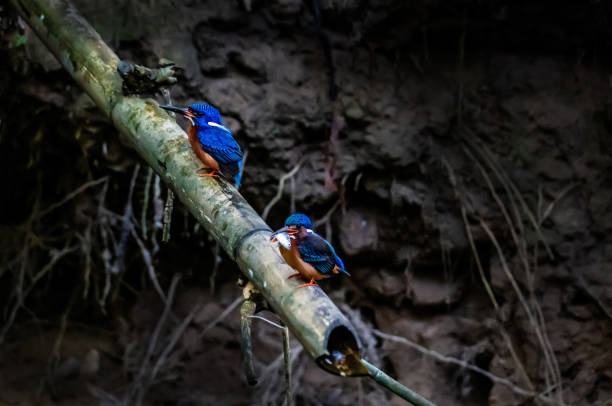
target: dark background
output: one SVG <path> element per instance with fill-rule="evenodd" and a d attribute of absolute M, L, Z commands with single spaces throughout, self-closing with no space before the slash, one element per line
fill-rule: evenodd
<path fill-rule="evenodd" d="M 607 1 L 435 1 L 351 0 L 187 1 L 124 0 L 107 2 L 80 0 L 74 4 L 122 59 L 153 67 L 164 56 L 184 69 L 170 94 L 178 106 L 200 101 L 215 105 L 248 155 L 241 193 L 260 213 L 276 193 L 279 177 L 303 163 L 267 219 L 277 229 L 292 209 L 309 214 L 336 248 L 353 277 L 324 281 L 320 285 L 357 325 L 368 358 L 402 382 L 440 405 L 535 405 L 520 390 L 543 392 L 559 405 L 610 405 L 612 394 L 612 214 L 612 104 L 611 93 L 612 9 Z M 160 221 L 167 188 L 157 185 L 148 168 L 7 4 L 0 4 L 0 405 L 146 404 L 157 405 L 201 405 L 282 404 L 283 388 L 280 331 L 262 322 L 254 321 L 256 365 L 260 382 L 254 389 L 245 383 L 240 366 L 238 269 L 176 201 L 170 243 L 161 243 Z M 359 405 L 404 403 L 363 378 L 344 379 L 321 372 L 294 340 L 294 392 L 297 405 Z M 174 275 L 180 275 L 170 316 L 161 318 L 164 306 L 151 281 L 152 271 L 167 294 Z M 410 340 L 422 350 L 378 336 L 376 330 Z M 472 364 L 494 375 L 492 379 L 457 362 Z M 454 359 L 450 362 L 423 353 L 425 348 Z M 234 309 L 218 323 L 213 321 L 227 309 Z"/>

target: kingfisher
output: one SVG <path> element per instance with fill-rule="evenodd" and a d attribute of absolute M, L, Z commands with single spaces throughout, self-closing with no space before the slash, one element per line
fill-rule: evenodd
<path fill-rule="evenodd" d="M 192 149 L 198 158 L 205 165 L 199 170 L 210 169 L 211 172 L 198 175 L 202 177 L 218 177 L 218 173 L 229 179 L 233 178 L 236 188 L 240 186 L 242 167 L 242 150 L 227 127 L 223 126 L 221 116 L 218 110 L 212 106 L 201 103 L 195 103 L 186 108 L 182 108 L 169 105 L 159 105 L 163 109 L 180 114 L 187 118 L 190 122 L 187 132 Z"/>
<path fill-rule="evenodd" d="M 333 276 L 335 274 L 343 273 L 350 277 L 350 274 L 346 271 L 343 263 L 336 253 L 331 244 L 312 230 L 312 223 L 308 216 L 300 213 L 291 214 L 286 220 L 284 227 L 274 232 L 270 238 L 271 242 L 279 243 L 280 252 L 286 263 L 299 272 L 289 276 L 288 279 L 299 275 L 311 281 L 298 287 L 317 286 L 315 281 Z"/>

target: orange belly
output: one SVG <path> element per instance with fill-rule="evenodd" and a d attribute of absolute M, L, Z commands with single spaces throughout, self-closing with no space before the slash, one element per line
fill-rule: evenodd
<path fill-rule="evenodd" d="M 305 278 L 309 280 L 311 279 L 318 280 L 326 278 L 331 275 L 326 275 L 319 272 L 311 265 L 301 259 L 298 252 L 297 246 L 294 243 L 289 250 L 285 249 L 282 245 L 279 245 L 279 249 L 282 256 L 288 264 L 297 271 Z"/>
<path fill-rule="evenodd" d="M 196 127 L 190 124 L 187 132 L 192 149 L 198 158 L 204 165 L 204 166 L 213 170 L 220 171 L 219 165 L 216 160 L 207 153 L 202 149 L 197 135 L 197 131 Z"/>

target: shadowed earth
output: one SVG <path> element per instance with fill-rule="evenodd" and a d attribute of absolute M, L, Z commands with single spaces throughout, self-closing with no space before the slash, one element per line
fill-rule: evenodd
<path fill-rule="evenodd" d="M 324 0 L 312 2 L 291 1 L 94 2 L 82 0 L 74 3 L 122 59 L 153 67 L 164 56 L 184 69 L 170 95 L 177 106 L 200 100 L 215 105 L 248 155 L 241 192 L 260 213 L 277 192 L 279 178 L 301 163 L 266 220 L 275 229 L 293 209 L 310 214 L 318 231 L 333 243 L 353 277 L 324 281 L 320 285 L 357 325 L 369 359 L 414 390 L 440 405 L 535 405 L 526 392 L 542 393 L 558 404 L 607 406 L 612 398 L 612 177 L 612 136 L 610 6 L 603 2 L 563 5 L 552 2 L 430 2 Z M 0 209 L 0 404 L 117 404 L 126 403 L 196 405 L 282 404 L 283 384 L 280 330 L 254 320 L 256 367 L 260 381 L 253 389 L 245 383 L 240 363 L 237 268 L 176 201 L 170 243 L 161 243 L 161 223 L 166 189 L 148 174 L 148 169 L 7 5 L 1 5 L 0 164 L 3 173 Z M 319 370 L 294 340 L 294 392 L 297 405 L 405 404 L 365 379 L 342 379 Z M 160 323 L 164 307 L 148 276 L 152 268 L 166 293 L 175 274 L 180 274 L 169 319 Z M 171 350 L 153 379 L 148 375 L 166 348 Z M 227 309 L 235 309 L 220 321 L 214 321 Z"/>

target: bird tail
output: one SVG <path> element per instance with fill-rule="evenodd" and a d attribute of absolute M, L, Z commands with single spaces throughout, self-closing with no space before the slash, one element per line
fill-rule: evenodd
<path fill-rule="evenodd" d="M 241 183 L 241 179 L 243 170 L 243 162 L 241 159 L 238 163 L 238 171 L 236 175 L 234 176 L 235 186 L 237 188 L 239 188 Z"/>
<path fill-rule="evenodd" d="M 340 271 L 350 277 L 351 275 L 345 269 L 344 265 L 342 261 L 334 251 L 334 253 L 335 259 L 339 269 L 340 269 Z"/>

